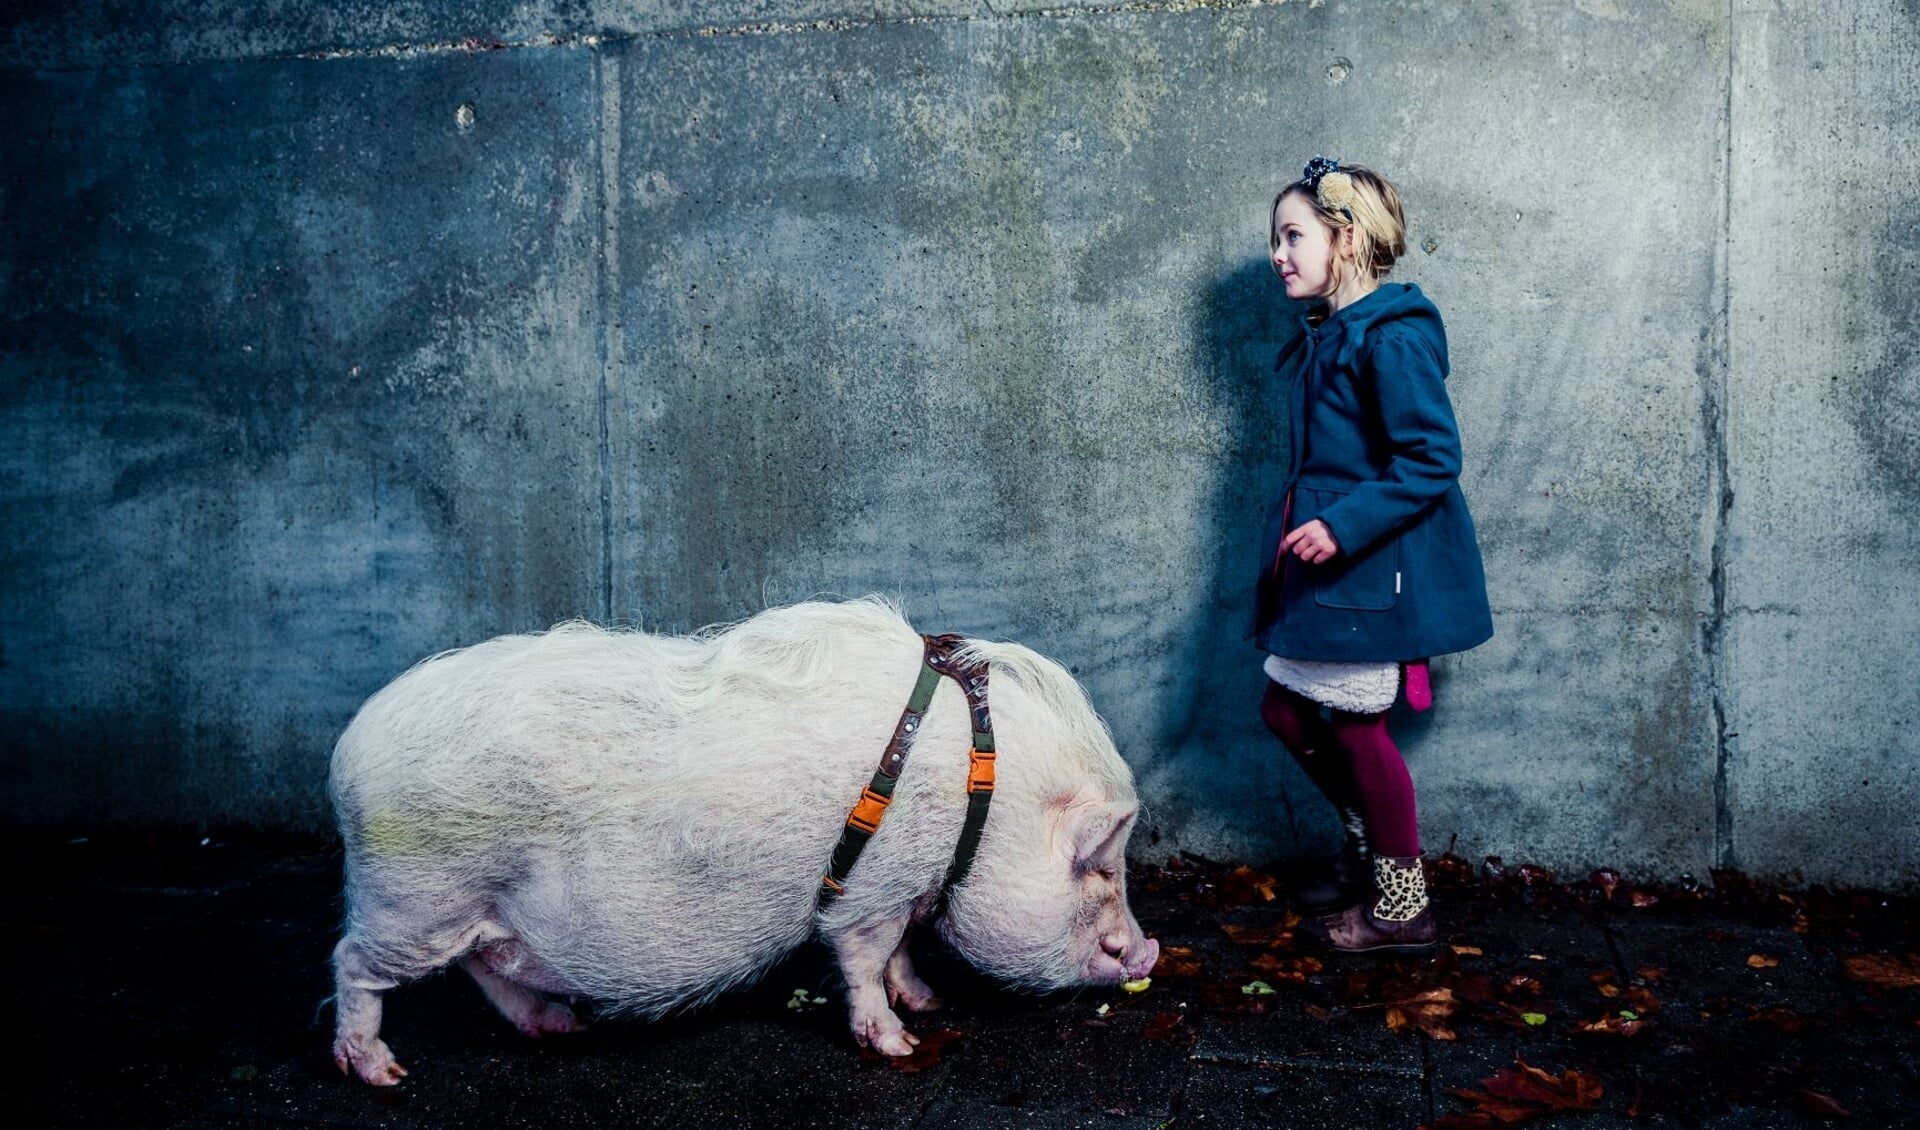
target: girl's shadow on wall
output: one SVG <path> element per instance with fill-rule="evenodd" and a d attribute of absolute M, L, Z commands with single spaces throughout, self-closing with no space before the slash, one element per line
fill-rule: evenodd
<path fill-rule="evenodd" d="M 1226 428 L 1205 510 L 1215 557 L 1193 621 L 1174 641 L 1167 714 L 1161 725 L 1169 760 L 1179 774 L 1170 791 L 1195 806 L 1169 823 L 1199 827 L 1221 822 L 1210 834 L 1179 837 L 1190 842 L 1217 840 L 1253 861 L 1331 852 L 1339 845 L 1336 815 L 1260 720 L 1258 707 L 1265 680 L 1260 670 L 1261 654 L 1247 637 L 1265 505 L 1282 484 L 1290 458 L 1288 408 L 1271 375 L 1278 349 L 1296 330 L 1305 306 L 1286 299 L 1267 259 L 1253 256 L 1204 281 L 1191 330 L 1193 351 Z M 1412 754 L 1427 720 L 1397 707 L 1391 726 L 1404 751 Z"/>

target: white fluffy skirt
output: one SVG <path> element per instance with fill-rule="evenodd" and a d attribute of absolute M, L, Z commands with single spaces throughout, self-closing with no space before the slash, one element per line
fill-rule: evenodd
<path fill-rule="evenodd" d="M 1270 679 L 1310 699 L 1338 710 L 1354 713 L 1379 713 L 1390 708 L 1398 696 L 1400 683 L 1400 664 L 1396 662 L 1339 662 L 1298 660 L 1269 655 L 1264 662 L 1264 671 Z"/>

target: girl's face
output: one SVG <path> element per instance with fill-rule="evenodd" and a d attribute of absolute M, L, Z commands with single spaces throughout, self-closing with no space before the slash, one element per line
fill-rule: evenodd
<path fill-rule="evenodd" d="M 1282 278 L 1288 299 L 1309 300 L 1330 297 L 1335 291 L 1337 282 L 1333 270 L 1335 247 L 1332 230 L 1319 219 L 1311 203 L 1299 192 L 1290 192 L 1281 199 L 1273 214 L 1274 235 L 1271 254 L 1273 265 Z M 1351 229 L 1342 229 L 1343 250 L 1351 248 Z"/>

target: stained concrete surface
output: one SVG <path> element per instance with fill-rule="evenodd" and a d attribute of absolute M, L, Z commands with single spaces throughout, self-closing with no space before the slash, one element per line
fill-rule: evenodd
<path fill-rule="evenodd" d="M 1790 896 L 1728 882 L 1712 897 L 1594 883 L 1476 876 L 1454 861 L 1434 872 L 1447 949 L 1427 959 L 1312 958 L 1288 923 L 1283 883 L 1268 902 L 1247 870 L 1187 859 L 1135 868 L 1132 900 L 1145 928 L 1189 966 L 1160 969 L 1144 995 L 1102 989 L 1038 996 L 1000 990 L 933 945 L 920 947 L 919 966 L 947 1004 L 909 1025 L 942 1049 L 905 1069 L 860 1055 L 844 1025 L 844 998 L 821 947 L 809 945 L 752 989 L 655 1025 L 600 1017 L 578 1036 L 527 1040 L 494 1015 L 462 973 L 439 974 L 388 993 L 383 1033 L 411 1074 L 395 1089 L 375 1089 L 338 1075 L 331 1062 L 328 956 L 338 924 L 339 850 L 325 841 L 160 831 L 142 834 L 8 838 L 4 854 L 13 881 L 0 896 L 0 961 L 16 971 L 11 1002 L 33 1031 L 10 1051 L 13 1121 L 43 1127 L 604 1127 L 1064 1128 L 1321 1127 L 1408 1130 L 1472 1108 L 1460 1095 L 1522 1061 L 1552 1073 L 1583 1072 L 1600 1092 L 1570 1126 L 1739 1128 L 1811 1125 L 1820 1100 L 1834 1101 L 1860 1125 L 1910 1127 L 1920 1092 L 1920 989 L 1877 988 L 1843 974 L 1848 956 L 1904 953 L 1920 926 L 1920 905 L 1877 897 Z M 1388 1028 L 1387 1007 L 1438 987 L 1454 994 L 1450 1041 Z M 1580 1036 L 1575 1028 L 1632 1004 L 1646 1025 L 1629 1036 Z M 825 1003 L 789 1009 L 796 987 Z M 1242 991 L 1264 978 L 1272 996 Z"/>
<path fill-rule="evenodd" d="M 13 822 L 216 820 L 319 829 L 326 749 L 358 702 L 416 658 L 577 615 L 680 631 L 818 593 L 895 593 L 923 627 L 1022 640 L 1078 672 L 1139 776 L 1150 819 L 1135 849 L 1252 856 L 1324 846 L 1333 822 L 1254 717 L 1257 656 L 1240 643 L 1254 526 L 1284 456 L 1285 421 L 1262 379 L 1291 319 L 1261 258 L 1267 199 L 1316 150 L 1378 165 L 1405 189 L 1413 230 L 1398 276 L 1421 284 L 1447 313 L 1467 471 L 1497 615 L 1494 642 L 1436 665 L 1440 709 L 1400 720 L 1430 848 L 1676 875 L 1728 864 L 1806 881 L 1913 884 L 1920 846 L 1896 834 L 1915 791 L 1912 676 L 1912 302 L 1913 66 L 1920 42 L 1910 5 L 1515 3 L 1457 9 L 1412 3 L 893 4 L 246 4 L 16 6 L 0 25 L 0 100 L 15 126 L 0 183 L 0 498 L 8 584 L 0 603 L 0 810 Z"/>

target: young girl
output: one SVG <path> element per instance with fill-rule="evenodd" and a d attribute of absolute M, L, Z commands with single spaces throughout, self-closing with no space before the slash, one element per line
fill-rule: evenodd
<path fill-rule="evenodd" d="M 1309 931 L 1343 952 L 1422 949 L 1437 941 L 1426 892 L 1411 778 L 1386 728 L 1386 712 L 1405 685 L 1410 706 L 1429 706 L 1425 659 L 1475 646 L 1493 634 L 1481 560 L 1465 498 L 1458 486 L 1461 445 L 1444 383 L 1449 364 L 1440 314 L 1415 285 L 1381 283 L 1406 243 L 1398 189 L 1371 170 L 1315 156 L 1299 180 L 1279 192 L 1270 215 L 1270 257 L 1290 299 L 1316 301 L 1278 357 L 1276 373 L 1291 395 L 1292 453 L 1287 483 L 1269 507 L 1253 636 L 1268 653 L 1263 718 L 1341 815 L 1348 836 L 1329 873 L 1300 892 Z"/>

